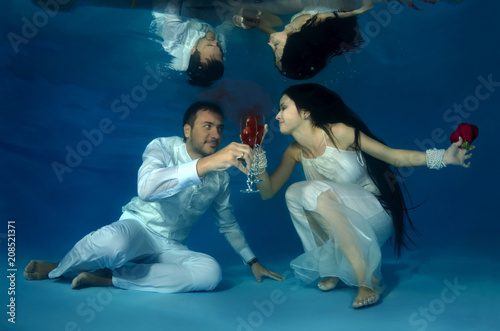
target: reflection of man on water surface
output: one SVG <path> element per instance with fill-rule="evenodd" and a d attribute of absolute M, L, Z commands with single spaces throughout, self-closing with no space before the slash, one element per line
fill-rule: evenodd
<path fill-rule="evenodd" d="M 88 0 L 80 1 L 74 0 L 59 4 L 51 0 L 31 0 L 34 4 L 46 10 L 57 11 L 68 11 L 85 6 L 97 6 L 127 9 L 144 9 L 152 11 L 153 19 L 150 29 L 154 33 L 159 35 L 162 39 L 161 43 L 165 51 L 172 57 L 168 65 L 169 68 L 178 71 L 186 71 L 190 78 L 189 83 L 198 86 L 207 86 L 223 77 L 226 48 L 231 32 L 234 27 L 231 21 L 224 21 L 216 27 L 204 21 L 194 18 L 188 18 L 191 13 L 188 9 L 190 1 L 150 0 L 139 1 L 121 0 Z"/>

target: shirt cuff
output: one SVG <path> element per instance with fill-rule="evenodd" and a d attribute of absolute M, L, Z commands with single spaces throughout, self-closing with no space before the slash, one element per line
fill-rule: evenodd
<path fill-rule="evenodd" d="M 201 185 L 201 180 L 197 172 L 196 167 L 198 160 L 197 158 L 196 160 L 190 161 L 186 163 L 180 164 L 178 167 L 178 177 L 180 187 L 185 187 L 195 185 Z"/>
<path fill-rule="evenodd" d="M 250 260 L 255 257 L 255 256 L 252 250 L 248 247 L 242 249 L 239 253 L 243 260 L 245 264 Z"/>

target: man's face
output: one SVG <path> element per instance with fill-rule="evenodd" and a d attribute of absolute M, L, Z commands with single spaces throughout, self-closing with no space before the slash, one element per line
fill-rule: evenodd
<path fill-rule="evenodd" d="M 203 64 L 207 63 L 209 59 L 212 59 L 221 62 L 223 61 L 223 56 L 220 45 L 216 39 L 215 41 L 215 36 L 213 32 L 208 32 L 204 38 L 200 38 L 191 52 L 192 55 L 196 48 L 200 53 L 200 60 Z"/>
<path fill-rule="evenodd" d="M 188 124 L 184 125 L 184 135 L 186 138 L 186 146 L 188 153 L 192 159 L 196 159 L 210 155 L 216 152 L 221 142 L 224 125 L 221 116 L 213 112 L 201 108 L 196 114 L 196 118 L 192 127 Z"/>
<path fill-rule="evenodd" d="M 282 70 L 281 59 L 283 55 L 283 52 L 288 36 L 285 32 L 277 32 L 270 35 L 269 41 L 268 45 L 271 47 L 275 57 L 275 62 L 276 68 L 277 66 L 279 70 Z"/>

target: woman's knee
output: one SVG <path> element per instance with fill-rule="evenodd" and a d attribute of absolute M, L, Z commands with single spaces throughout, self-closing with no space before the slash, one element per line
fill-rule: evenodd
<path fill-rule="evenodd" d="M 306 182 L 302 181 L 303 182 L 297 182 L 290 185 L 286 191 L 285 196 L 288 199 L 293 199 L 297 198 L 300 194 L 301 189 L 305 186 Z"/>
<path fill-rule="evenodd" d="M 285 196 L 287 204 L 289 208 L 300 207 L 306 210 L 315 210 L 318 196 L 327 190 L 328 190 L 328 186 L 320 181 L 303 181 L 292 184 L 287 190 Z"/>
<path fill-rule="evenodd" d="M 301 181 L 303 182 L 297 182 L 289 186 L 287 190 L 286 189 L 285 197 L 286 201 L 289 206 L 299 204 L 297 205 L 302 205 L 302 194 L 303 190 L 307 187 L 307 182 L 305 181 Z"/>

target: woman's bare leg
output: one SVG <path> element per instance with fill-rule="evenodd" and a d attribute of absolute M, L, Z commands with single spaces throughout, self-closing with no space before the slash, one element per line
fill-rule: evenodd
<path fill-rule="evenodd" d="M 320 228 L 324 230 L 332 239 L 336 230 L 337 233 L 337 241 L 343 252 L 350 262 L 358 280 L 358 284 L 362 284 L 366 277 L 367 269 L 367 265 L 365 259 L 362 254 L 356 246 L 352 244 L 354 241 L 354 237 L 350 230 L 350 226 L 344 215 L 340 211 L 332 215 L 331 209 L 322 205 L 331 201 L 339 202 L 333 191 L 325 191 L 319 196 L 316 211 L 310 213 L 317 222 Z M 364 286 L 359 286 L 357 295 L 352 305 L 355 309 L 371 305 L 377 302 L 379 298 L 379 294 L 373 290 Z M 329 277 L 321 281 L 318 285 L 321 289 L 320 285 L 327 289 L 330 285 L 332 290 L 337 285 L 334 279 Z M 330 219 L 334 222 L 335 228 L 320 215 L 322 214 L 329 215 Z"/>
<path fill-rule="evenodd" d="M 323 245 L 329 238 L 329 236 L 323 229 L 316 220 L 314 216 L 309 212 L 305 211 L 306 216 L 314 237 L 317 246 Z M 318 282 L 318 288 L 323 291 L 329 291 L 334 289 L 339 281 L 339 277 L 326 277 Z"/>

